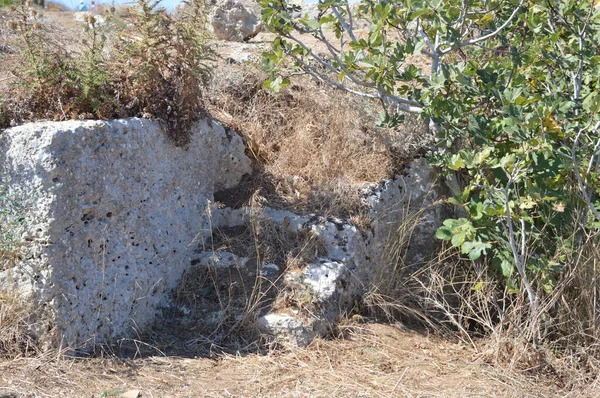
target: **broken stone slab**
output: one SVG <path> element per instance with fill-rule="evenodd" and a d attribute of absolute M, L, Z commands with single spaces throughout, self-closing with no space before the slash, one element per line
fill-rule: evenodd
<path fill-rule="evenodd" d="M 258 326 L 262 332 L 270 336 L 280 343 L 288 343 L 297 346 L 304 347 L 311 343 L 317 335 L 317 332 L 307 328 L 304 323 L 295 317 L 287 314 L 279 314 L 271 313 L 258 319 Z"/>
<path fill-rule="evenodd" d="M 415 267 L 421 266 L 430 260 L 439 241 L 435 237 L 435 233 L 440 226 L 442 221 L 449 215 L 446 207 L 439 200 L 448 193 L 439 183 L 439 172 L 436 168 L 429 166 L 426 160 L 422 158 L 413 161 L 407 165 L 403 174 L 376 184 L 367 184 L 362 188 L 363 200 L 367 206 L 369 216 L 372 220 L 370 235 L 367 239 L 367 244 L 369 248 L 369 256 L 375 259 L 382 259 L 394 246 L 405 245 L 406 251 L 403 264 Z"/>
<path fill-rule="evenodd" d="M 33 333 L 47 346 L 89 349 L 95 344 L 133 335 L 150 324 L 189 264 L 207 223 L 206 211 L 215 191 L 235 186 L 243 175 L 250 172 L 250 161 L 244 154 L 244 146 L 240 136 L 227 132 L 219 123 L 202 120 L 195 126 L 187 148 L 177 147 L 169 140 L 158 122 L 141 119 L 109 121 L 77 121 L 36 123 L 5 130 L 0 139 L 0 178 L 9 191 L 25 195 L 30 202 L 20 224 L 11 232 L 19 238 L 19 258 L 11 268 L 0 271 L 0 288 L 17 293 L 35 309 L 29 321 Z"/>

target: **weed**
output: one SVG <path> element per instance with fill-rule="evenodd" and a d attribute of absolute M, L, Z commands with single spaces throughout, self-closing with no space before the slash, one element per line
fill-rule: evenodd
<path fill-rule="evenodd" d="M 212 53 L 207 47 L 206 11 L 203 3 L 199 0 L 190 1 L 185 10 L 175 16 L 167 13 L 165 9 L 158 7 L 158 0 L 138 0 L 137 5 L 127 19 L 128 27 L 120 33 L 119 40 L 115 41 L 113 71 L 117 74 L 116 89 L 122 101 L 127 101 L 125 108 L 136 108 L 146 114 L 155 116 L 166 122 L 167 129 L 170 135 L 176 142 L 183 144 L 187 141 L 192 122 L 202 115 L 203 106 L 202 95 L 202 88 L 211 73 L 209 62 L 212 58 Z"/>
<path fill-rule="evenodd" d="M 111 95 L 110 82 L 110 73 L 107 66 L 107 60 L 104 53 L 107 37 L 107 28 L 100 26 L 94 15 L 88 15 L 84 29 L 85 36 L 82 42 L 84 49 L 74 62 L 74 69 L 72 77 L 74 86 L 79 87 L 80 91 L 75 107 L 79 110 L 89 111 L 97 116 L 105 118 L 111 115 L 108 110 L 114 107 L 114 100 Z"/>
<path fill-rule="evenodd" d="M 7 107 L 5 99 L 0 94 L 0 128 L 6 127 L 10 125 L 10 115 L 8 110 Z"/>
<path fill-rule="evenodd" d="M 206 14 L 202 0 L 191 0 L 185 10 L 175 15 L 169 14 L 153 0 L 141 0 L 125 14 L 117 13 L 114 7 L 109 8 L 105 22 L 92 15 L 86 15 L 81 43 L 69 43 L 68 49 L 53 39 L 41 16 L 41 12 L 24 2 L 19 2 L 14 8 L 9 26 L 15 34 L 17 54 L 11 58 L 12 74 L 16 77 L 9 89 L 9 97 L 15 99 L 6 106 L 9 118 L 19 122 L 39 118 L 51 118 L 57 120 L 84 118 L 105 118 L 135 116 L 156 117 L 163 121 L 171 138 L 179 145 L 185 145 L 193 122 L 203 115 L 202 87 L 210 76 L 212 53 L 207 44 Z"/>
<path fill-rule="evenodd" d="M 255 160 L 261 176 L 259 184 L 270 205 L 299 211 L 344 216 L 360 214 L 363 209 L 357 187 L 367 181 L 377 181 L 389 177 L 401 169 L 403 161 L 418 152 L 419 143 L 428 141 L 425 127 L 415 121 L 396 131 L 374 127 L 375 105 L 366 101 L 347 96 L 303 78 L 293 79 L 294 84 L 278 93 L 273 93 L 262 88 L 266 75 L 250 64 L 225 66 L 207 88 L 207 96 L 212 114 L 245 137 L 249 152 Z"/>
<path fill-rule="evenodd" d="M 17 79 L 15 84 L 18 88 L 19 107 L 18 116 L 29 111 L 40 113 L 47 109 L 51 110 L 55 108 L 57 99 L 67 96 L 64 85 L 67 75 L 68 66 L 66 53 L 51 40 L 42 20 L 41 12 L 24 2 L 19 2 L 13 8 L 12 18 L 8 23 L 9 28 L 15 33 L 16 41 L 16 47 L 20 49 L 19 58 L 20 60 L 11 72 L 15 75 Z"/>

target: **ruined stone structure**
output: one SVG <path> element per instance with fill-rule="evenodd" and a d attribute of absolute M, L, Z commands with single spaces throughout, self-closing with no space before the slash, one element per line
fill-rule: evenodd
<path fill-rule="evenodd" d="M 225 129 L 217 122 L 201 121 L 195 127 L 188 146 L 182 149 L 169 141 L 158 122 L 141 119 L 109 121 L 79 121 L 35 123 L 6 130 L 0 138 L 0 176 L 11 197 L 20 199 L 23 218 L 11 228 L 19 240 L 19 257 L 11 267 L 0 271 L 0 288 L 19 294 L 32 307 L 31 332 L 48 345 L 88 349 L 95 344 L 143 332 L 165 308 L 173 308 L 172 294 L 186 271 L 221 273 L 220 282 L 235 295 L 234 287 L 247 284 L 250 291 L 258 277 L 273 285 L 272 307 L 261 306 L 254 315 L 259 329 L 266 335 L 300 345 L 308 344 L 314 337 L 328 332 L 340 316 L 351 311 L 385 264 L 383 253 L 400 225 L 416 210 L 420 211 L 418 225 L 407 256 L 410 263 L 419 263 L 431 250 L 434 234 L 441 218 L 440 207 L 432 205 L 438 197 L 436 172 L 423 161 L 413 162 L 402 176 L 376 184 L 363 185 L 362 193 L 371 223 L 368 229 L 360 230 L 348 220 L 301 214 L 264 207 L 224 208 L 214 203 L 215 192 L 235 187 L 243 176 L 252 172 L 241 137 Z M 227 252 L 210 245 L 211 234 L 218 230 L 243 228 L 256 221 L 269 223 L 281 233 L 317 238 L 320 248 L 308 263 L 290 268 L 285 261 L 262 264 L 259 259 Z M 219 320 L 222 308 L 206 308 L 203 321 Z M 208 300 L 215 283 L 207 280 L 204 293 L 197 295 Z M 189 310 L 181 307 L 183 317 Z"/>
<path fill-rule="evenodd" d="M 166 136 L 158 122 L 138 119 L 105 122 L 97 121 L 28 124 L 5 131 L 0 141 L 0 175 L 13 197 L 17 195 L 29 202 L 23 212 L 24 220 L 17 232 L 21 242 L 21 258 L 12 269 L 0 271 L 0 286 L 18 291 L 34 308 L 32 322 L 36 336 L 53 346 L 85 347 L 117 337 L 128 336 L 150 324 L 189 263 L 193 245 L 203 227 L 204 212 L 214 191 L 234 186 L 242 175 L 251 171 L 241 138 L 236 134 L 230 135 L 216 122 L 202 121 L 197 125 L 187 148 L 176 147 Z"/>

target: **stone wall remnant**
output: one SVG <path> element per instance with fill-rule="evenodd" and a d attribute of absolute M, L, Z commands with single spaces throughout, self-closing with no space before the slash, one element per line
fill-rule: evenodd
<path fill-rule="evenodd" d="M 95 344 L 133 335 L 150 324 L 187 267 L 206 218 L 205 210 L 215 191 L 235 186 L 243 175 L 251 171 L 241 137 L 226 131 L 219 123 L 202 120 L 195 127 L 187 148 L 176 147 L 168 138 L 157 121 L 137 119 L 107 121 L 41 122 L 8 129 L 0 136 L 0 178 L 9 191 L 18 192 L 31 200 L 16 233 L 21 238 L 20 259 L 10 269 L 0 270 L 0 287 L 19 293 L 35 310 L 30 321 L 33 333 L 46 345 L 88 349 Z"/>
<path fill-rule="evenodd" d="M 237 209 L 223 208 L 213 210 L 212 227 L 216 229 L 238 227 L 248 224 L 253 217 L 253 222 L 267 222 L 300 234 L 307 234 L 317 238 L 325 249 L 325 253 L 304 265 L 302 269 L 288 269 L 285 264 L 274 264 L 281 270 L 278 287 L 279 297 L 285 296 L 286 300 L 275 299 L 273 307 L 265 313 L 258 314 L 257 326 L 264 335 L 279 341 L 300 345 L 308 345 L 315 337 L 325 335 L 334 329 L 341 316 L 351 314 L 376 281 L 391 268 L 386 254 L 391 246 L 398 240 L 404 239 L 408 247 L 404 259 L 406 265 L 413 268 L 423 265 L 436 252 L 432 250 L 436 245 L 435 233 L 443 220 L 444 207 L 437 201 L 443 193 L 439 185 L 438 174 L 423 158 L 412 162 L 405 170 L 404 174 L 377 184 L 366 184 L 361 190 L 371 221 L 370 229 L 361 231 L 349 220 L 311 215 L 304 215 L 266 207 L 255 209 L 248 207 Z M 213 259 L 206 264 L 213 268 L 223 267 L 222 258 L 238 258 L 230 254 L 206 252 L 199 257 Z M 252 268 L 248 268 L 247 278 L 255 278 Z M 398 236 L 405 230 L 411 236 Z M 276 304 L 285 301 L 283 307 Z"/>

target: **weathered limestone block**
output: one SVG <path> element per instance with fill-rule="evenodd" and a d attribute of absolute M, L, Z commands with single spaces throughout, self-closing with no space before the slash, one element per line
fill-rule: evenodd
<path fill-rule="evenodd" d="M 437 201 L 443 196 L 444 190 L 439 183 L 439 174 L 437 170 L 428 165 L 425 159 L 418 159 L 408 165 L 401 176 L 397 176 L 393 179 L 383 181 L 379 184 L 371 184 L 363 189 L 364 199 L 369 209 L 369 216 L 373 219 L 371 235 L 367 240 L 367 245 L 369 249 L 369 256 L 374 259 L 381 259 L 385 251 L 390 249 L 392 245 L 397 245 L 399 241 L 403 241 L 406 246 L 405 264 L 409 266 L 418 266 L 429 260 L 434 253 L 433 249 L 438 241 L 434 236 L 444 218 L 445 207 Z"/>
<path fill-rule="evenodd" d="M 260 17 L 260 8 L 256 2 L 251 0 L 217 0 L 211 15 L 211 23 L 215 36 L 221 40 L 234 41 L 245 41 L 255 36 L 262 31 L 263 27 Z"/>
<path fill-rule="evenodd" d="M 22 240 L 21 257 L 11 269 L 0 271 L 0 288 L 17 290 L 37 310 L 32 315 L 33 333 L 49 345 L 87 349 L 96 343 L 131 335 L 149 325 L 188 265 L 206 221 L 205 210 L 215 191 L 235 186 L 243 174 L 250 173 L 250 164 L 244 153 L 244 146 L 240 137 L 229 133 L 216 122 L 201 121 L 195 127 L 188 148 L 176 147 L 166 136 L 158 122 L 141 119 L 36 123 L 5 130 L 0 139 L 0 179 L 11 190 L 30 199 L 23 223 L 16 233 Z"/>

